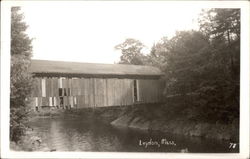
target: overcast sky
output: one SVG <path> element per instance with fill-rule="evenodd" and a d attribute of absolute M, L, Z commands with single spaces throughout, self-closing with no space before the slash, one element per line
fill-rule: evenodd
<path fill-rule="evenodd" d="M 120 53 L 114 50 L 114 46 L 122 42 L 127 38 L 134 38 L 139 40 L 147 46 L 145 53 L 149 52 L 152 44 L 160 40 L 163 36 L 172 37 L 177 30 L 181 30 L 198 29 L 197 19 L 202 7 L 198 5 L 177 3 L 161 2 L 163 1 L 153 2 L 144 1 L 140 2 L 115 2 L 109 1 L 103 2 L 97 1 L 91 2 L 87 1 L 83 2 L 76 1 L 72 2 L 51 2 L 45 1 L 38 5 L 31 2 L 21 4 L 25 16 L 25 20 L 29 27 L 27 31 L 30 37 L 34 38 L 33 45 L 33 59 L 39 59 L 73 61 L 97 63 L 113 63 L 119 61 Z"/>

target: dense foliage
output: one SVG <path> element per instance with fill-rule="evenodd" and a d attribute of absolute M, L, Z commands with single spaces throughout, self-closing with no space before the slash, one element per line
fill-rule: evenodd
<path fill-rule="evenodd" d="M 27 28 L 26 24 L 23 20 L 24 16 L 20 13 L 20 7 L 12 7 L 11 10 L 11 65 L 10 84 L 10 88 L 11 92 L 10 93 L 10 140 L 17 142 L 22 134 L 24 133 L 25 128 L 24 123 L 27 115 L 28 109 L 27 111 L 28 98 L 27 98 L 31 91 L 32 84 L 32 80 L 30 75 L 28 72 L 28 68 L 30 60 L 32 53 L 32 44 L 31 46 L 32 39 L 29 38 L 25 32 Z"/>
<path fill-rule="evenodd" d="M 209 10 L 203 10 L 199 18 L 200 30 L 198 31 L 182 31 L 176 32 L 176 35 L 170 39 L 163 37 L 158 43 L 154 44 L 149 55 L 143 55 L 143 64 L 156 66 L 160 68 L 165 74 L 164 80 L 166 81 L 165 94 L 167 100 L 169 96 L 182 96 L 182 99 L 185 100 L 188 107 L 186 113 L 189 119 L 194 120 L 202 120 L 215 123 L 216 122 L 230 123 L 236 121 L 239 116 L 239 91 L 240 69 L 240 9 L 211 9 Z M 126 52 L 122 55 L 125 56 Z"/>

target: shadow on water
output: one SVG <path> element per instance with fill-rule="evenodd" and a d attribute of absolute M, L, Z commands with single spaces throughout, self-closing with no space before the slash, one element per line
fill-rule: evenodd
<path fill-rule="evenodd" d="M 138 130 L 113 127 L 110 125 L 102 123 L 99 121 L 92 120 L 66 119 L 53 119 L 45 118 L 36 120 L 30 123 L 30 125 L 42 138 L 43 142 L 49 150 L 64 151 L 91 151 L 124 152 L 188 152 L 211 153 L 238 152 L 238 149 L 229 149 L 229 141 L 225 141 L 201 138 L 199 137 L 190 137 L 165 133 L 162 133 L 154 131 L 142 131 Z M 46 147 L 42 147 L 41 150 Z"/>

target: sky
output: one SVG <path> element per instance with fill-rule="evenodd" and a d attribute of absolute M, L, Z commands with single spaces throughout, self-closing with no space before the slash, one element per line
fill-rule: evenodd
<path fill-rule="evenodd" d="M 29 2 L 21 4 L 22 10 L 25 16 L 24 20 L 29 26 L 27 32 L 31 38 L 34 38 L 33 43 L 33 59 L 55 60 L 64 61 L 71 61 L 97 63 L 118 63 L 121 53 L 115 49 L 113 47 L 125 41 L 126 38 L 133 38 L 141 41 L 147 47 L 143 50 L 146 55 L 154 43 L 157 43 L 162 37 L 166 36 L 170 38 L 175 35 L 175 32 L 182 30 L 198 29 L 197 19 L 202 8 L 199 6 L 193 6 L 191 2 L 189 5 L 177 3 L 170 3 L 161 1 L 155 2 L 142 1 L 133 2 L 125 1 L 121 2 L 107 1 L 103 2 L 99 1 L 89 2 L 91 1 L 57 2 L 49 2 L 43 1 L 39 5 Z"/>

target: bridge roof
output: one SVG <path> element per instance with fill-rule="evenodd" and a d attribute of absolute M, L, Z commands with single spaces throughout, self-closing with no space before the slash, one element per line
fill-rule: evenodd
<path fill-rule="evenodd" d="M 63 61 L 59 61 L 37 60 L 31 60 L 31 66 L 29 70 L 29 71 L 37 76 L 61 76 L 80 77 L 78 76 L 84 77 L 88 76 L 89 77 L 105 77 L 136 78 L 144 78 L 142 77 L 151 78 L 158 78 L 163 74 L 158 68 L 150 66 L 135 65 L 115 64 L 110 64 L 90 63 L 68 62 Z"/>

